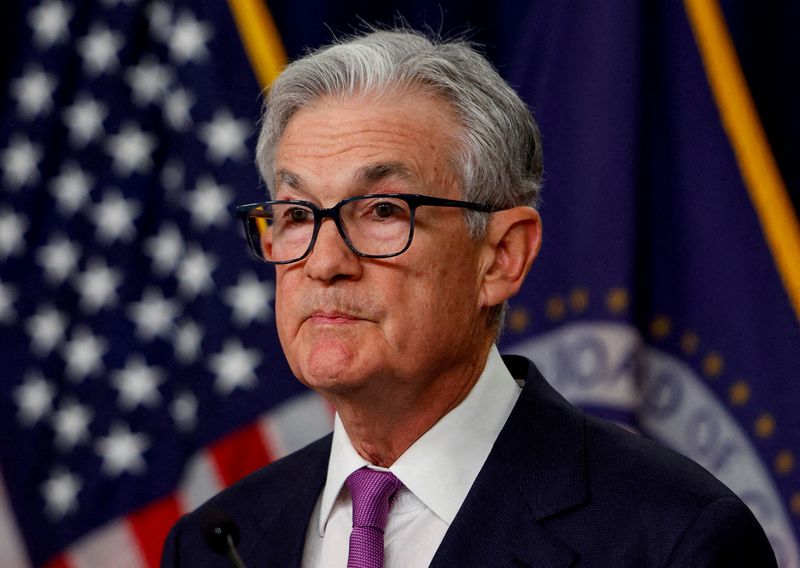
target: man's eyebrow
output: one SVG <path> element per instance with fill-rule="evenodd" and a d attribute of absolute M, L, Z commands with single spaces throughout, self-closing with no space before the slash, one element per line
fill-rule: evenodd
<path fill-rule="evenodd" d="M 389 162 L 385 163 L 380 163 L 364 166 L 358 169 L 355 176 L 355 180 L 370 183 L 377 182 L 391 177 L 414 182 L 419 183 L 418 177 L 405 164 L 398 162 Z"/>
<path fill-rule="evenodd" d="M 381 162 L 360 167 L 356 172 L 353 179 L 358 183 L 363 183 L 370 185 L 389 178 L 393 178 L 411 182 L 414 184 L 419 184 L 419 178 L 408 166 L 400 162 Z M 275 191 L 279 190 L 281 186 L 286 186 L 292 189 L 303 191 L 305 186 L 301 177 L 297 174 L 288 170 L 283 169 L 276 171 L 276 182 Z"/>
<path fill-rule="evenodd" d="M 276 189 L 282 185 L 286 185 L 294 189 L 298 189 L 303 185 L 298 175 L 295 174 L 287 170 L 281 169 L 276 174 Z"/>

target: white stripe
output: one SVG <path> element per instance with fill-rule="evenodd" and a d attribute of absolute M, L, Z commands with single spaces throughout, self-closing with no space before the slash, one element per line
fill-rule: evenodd
<path fill-rule="evenodd" d="M 177 495 L 184 512 L 192 511 L 225 487 L 216 469 L 212 462 L 213 458 L 209 451 L 202 451 L 195 455 L 186 466 L 183 478 L 178 488 Z"/>
<path fill-rule="evenodd" d="M 322 398 L 314 393 L 306 393 L 286 401 L 261 417 L 258 422 L 258 430 L 267 449 L 276 459 L 304 446 L 331 431 L 333 422 L 333 413 Z M 177 497 L 184 512 L 192 511 L 224 488 L 225 484 L 220 477 L 211 452 L 206 450 L 198 453 L 191 459 L 185 468 L 183 478 L 177 490 Z"/>
<path fill-rule="evenodd" d="M 125 568 L 142 568 L 146 566 L 145 560 L 141 554 L 137 540 L 127 522 L 116 520 L 91 533 L 77 542 L 65 555 L 67 562 L 75 568 L 95 568 L 104 567 Z"/>
<path fill-rule="evenodd" d="M 265 441 L 265 445 L 269 448 L 276 459 L 284 456 L 305 446 L 333 430 L 333 413 L 323 398 L 312 391 L 292 398 L 273 409 L 259 420 L 259 429 Z"/>
<path fill-rule="evenodd" d="M 9 501 L 5 483 L 0 472 L 0 536 L 0 565 L 4 568 L 31 568 L 31 563 L 27 556 L 25 548 L 15 520 L 15 516 L 12 509 Z"/>

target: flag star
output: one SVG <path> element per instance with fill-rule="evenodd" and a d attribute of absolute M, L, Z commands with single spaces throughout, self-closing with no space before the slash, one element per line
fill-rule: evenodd
<path fill-rule="evenodd" d="M 184 245 L 181 234 L 177 227 L 172 222 L 161 227 L 157 235 L 150 237 L 144 242 L 143 249 L 145 253 L 150 257 L 153 263 L 153 268 L 156 273 L 161 276 L 165 276 L 175 270 L 178 263 L 183 255 Z"/>
<path fill-rule="evenodd" d="M 35 252 L 36 260 L 45 273 L 45 279 L 53 286 L 57 286 L 64 282 L 76 269 L 81 253 L 80 248 L 66 237 L 58 235 L 52 235 L 48 244 L 41 247 Z"/>
<path fill-rule="evenodd" d="M 104 260 L 95 257 L 89 260 L 85 270 L 74 277 L 75 286 L 80 296 L 80 308 L 89 313 L 96 313 L 100 310 L 114 306 L 118 300 L 117 289 L 122 282 L 123 277 L 120 271 L 109 267 Z"/>
<path fill-rule="evenodd" d="M 184 11 L 178 16 L 168 42 L 171 57 L 180 64 L 184 64 L 190 61 L 197 63 L 205 60 L 208 56 L 208 50 L 206 44 L 214 33 L 211 26 L 196 19 L 188 12 Z"/>
<path fill-rule="evenodd" d="M 108 111 L 106 106 L 86 94 L 81 94 L 71 106 L 65 108 L 62 117 L 68 129 L 71 143 L 78 148 L 84 147 L 103 133 L 103 122 L 108 115 Z"/>
<path fill-rule="evenodd" d="M 69 217 L 76 213 L 86 202 L 94 182 L 93 177 L 84 172 L 75 162 L 71 161 L 64 164 L 58 176 L 54 177 L 50 183 L 50 191 L 57 203 L 57 207 L 62 214 Z"/>
<path fill-rule="evenodd" d="M 115 387 L 119 392 L 118 406 L 125 411 L 133 410 L 140 406 L 155 407 L 162 400 L 157 388 L 164 382 L 163 373 L 159 368 L 146 365 L 145 361 L 141 356 L 135 355 L 128 359 L 124 368 L 112 373 L 111 380 Z"/>
<path fill-rule="evenodd" d="M 53 401 L 56 394 L 56 388 L 37 371 L 27 373 L 23 383 L 13 390 L 13 397 L 18 407 L 18 420 L 23 426 L 30 427 L 35 425 L 51 410 Z"/>
<path fill-rule="evenodd" d="M 184 89 L 178 89 L 169 93 L 164 102 L 164 114 L 167 122 L 175 131 L 184 131 L 193 124 L 190 111 L 195 102 L 194 98 L 189 92 Z"/>
<path fill-rule="evenodd" d="M 133 221 L 138 218 L 141 211 L 139 203 L 132 199 L 125 199 L 118 190 L 109 190 L 104 195 L 100 203 L 94 206 L 90 214 L 93 221 L 96 226 L 98 239 L 105 244 L 111 244 L 117 241 L 128 242 L 136 235 L 136 228 Z"/>
<path fill-rule="evenodd" d="M 151 287 L 144 291 L 142 299 L 138 302 L 131 303 L 127 311 L 129 317 L 136 326 L 136 334 L 142 341 L 150 341 L 157 337 L 168 338 L 174 327 L 174 321 L 180 309 L 176 301 L 165 299 L 160 288 Z"/>
<path fill-rule="evenodd" d="M 200 349 L 203 337 L 203 329 L 195 322 L 190 320 L 180 324 L 174 337 L 174 349 L 179 360 L 184 363 L 190 363 L 195 361 L 200 353 Z"/>
<path fill-rule="evenodd" d="M 25 325 L 26 330 L 31 339 L 31 350 L 40 356 L 48 356 L 63 338 L 68 324 L 68 318 L 51 305 L 39 306 L 36 313 L 28 318 Z"/>
<path fill-rule="evenodd" d="M 132 123 L 126 123 L 116 135 L 110 135 L 106 142 L 106 150 L 113 160 L 113 167 L 117 176 L 126 177 L 135 172 L 142 174 L 148 173 L 153 165 L 152 154 L 158 144 L 156 138 L 152 133 L 145 132 Z"/>
<path fill-rule="evenodd" d="M 2 157 L 3 181 L 10 190 L 17 190 L 25 186 L 38 182 L 40 178 L 38 163 L 42 158 L 43 152 L 38 144 L 31 143 L 29 139 L 23 135 L 14 134 L 8 147 L 2 150 Z"/>
<path fill-rule="evenodd" d="M 81 382 L 88 376 L 100 373 L 104 367 L 102 358 L 107 351 L 107 342 L 104 338 L 94 336 L 86 326 L 81 326 L 74 331 L 70 340 L 62 346 L 62 354 L 66 363 L 65 373 L 70 380 Z"/>
<path fill-rule="evenodd" d="M 214 282 L 211 275 L 217 266 L 217 262 L 213 255 L 205 252 L 197 245 L 191 245 L 182 260 L 179 268 L 176 274 L 179 284 L 179 292 L 186 297 L 190 299 L 194 298 L 199 294 L 209 292 L 213 286 Z"/>
<path fill-rule="evenodd" d="M 208 367 L 217 376 L 214 385 L 215 391 L 221 395 L 228 395 L 238 388 L 249 389 L 253 387 L 257 380 L 255 370 L 262 358 L 261 353 L 256 349 L 245 349 L 239 340 L 229 339 L 225 344 L 222 351 L 209 357 Z"/>
<path fill-rule="evenodd" d="M 74 512 L 77 508 L 78 503 L 77 498 L 83 484 L 80 478 L 76 475 L 69 472 L 63 468 L 57 468 L 45 482 L 41 485 L 41 492 L 45 502 L 45 512 L 52 520 L 57 521 L 61 519 L 68 514 Z"/>
<path fill-rule="evenodd" d="M 143 473 L 146 469 L 146 463 L 142 455 L 151 445 L 148 437 L 142 433 L 133 433 L 127 425 L 118 423 L 113 425 L 108 436 L 98 440 L 95 449 L 97 454 L 103 460 L 102 467 L 103 473 L 110 477 L 117 477 L 124 472 L 132 474 Z"/>
<path fill-rule="evenodd" d="M 252 127 L 247 120 L 236 120 L 228 110 L 218 110 L 211 121 L 199 127 L 199 136 L 207 147 L 207 152 L 210 159 L 215 162 L 220 163 L 227 159 L 244 160 L 247 156 L 247 149 L 245 145 L 245 141 L 251 131 Z"/>
<path fill-rule="evenodd" d="M 202 229 L 207 229 L 211 226 L 224 227 L 230 219 L 228 208 L 233 199 L 232 192 L 224 186 L 217 184 L 211 177 L 205 176 L 198 180 L 196 188 L 190 194 L 185 206 L 189 212 L 194 225 Z"/>
<path fill-rule="evenodd" d="M 14 322 L 16 318 L 16 311 L 14 307 L 14 303 L 18 297 L 18 292 L 11 284 L 4 284 L 1 280 L 0 283 L 0 323 L 6 324 Z"/>
<path fill-rule="evenodd" d="M 194 429 L 196 425 L 197 419 L 198 402 L 195 396 L 190 391 L 184 391 L 177 395 L 170 406 L 170 413 L 179 430 L 186 432 Z"/>
<path fill-rule="evenodd" d="M 222 296 L 225 303 L 233 309 L 233 320 L 236 325 L 243 327 L 250 325 L 253 321 L 266 322 L 272 317 L 273 311 L 270 304 L 274 299 L 274 284 L 269 281 L 263 281 L 259 279 L 252 273 L 239 274 L 238 283 L 225 289 Z"/>
<path fill-rule="evenodd" d="M 153 37 L 163 42 L 168 41 L 172 33 L 172 28 L 171 24 L 173 16 L 171 8 L 167 3 L 160 1 L 155 1 L 146 7 L 146 14 L 151 34 Z"/>
<path fill-rule="evenodd" d="M 25 247 L 25 242 L 24 237 L 29 225 L 27 218 L 8 209 L 5 209 L 0 212 L 0 260 L 6 260 L 8 257 L 21 254 Z"/>
<path fill-rule="evenodd" d="M 40 49 L 46 49 L 57 43 L 61 43 L 69 36 L 68 23 L 72 16 L 72 9 L 59 0 L 48 0 L 29 11 L 28 22 L 34 33 L 34 41 Z"/>
<path fill-rule="evenodd" d="M 53 414 L 51 422 L 56 435 L 55 444 L 61 452 L 69 452 L 79 444 L 88 442 L 90 434 L 89 429 L 93 416 L 91 409 L 87 406 L 79 403 L 73 399 L 69 398 L 64 400 Z"/>
<path fill-rule="evenodd" d="M 13 81 L 10 87 L 11 94 L 17 99 L 19 113 L 22 118 L 27 119 L 35 118 L 50 111 L 53 107 L 53 101 L 52 97 L 57 85 L 56 79 L 51 75 L 46 73 L 39 67 L 29 67 L 23 76 Z"/>
<path fill-rule="evenodd" d="M 119 65 L 118 53 L 124 44 L 124 39 L 120 34 L 113 32 L 106 26 L 94 25 L 86 36 L 78 40 L 77 46 L 87 72 L 92 76 L 97 76 L 109 71 L 116 69 Z"/>
<path fill-rule="evenodd" d="M 132 92 L 134 103 L 140 106 L 144 106 L 160 100 L 166 96 L 169 86 L 173 79 L 170 69 L 165 65 L 160 64 L 154 56 L 147 56 L 135 66 L 128 69 L 125 74 L 126 81 Z"/>

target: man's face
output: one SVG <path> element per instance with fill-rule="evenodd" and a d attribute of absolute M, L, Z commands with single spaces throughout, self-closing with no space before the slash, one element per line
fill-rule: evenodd
<path fill-rule="evenodd" d="M 439 379 L 474 372 L 473 363 L 486 342 L 485 311 L 480 313 L 481 245 L 469 239 L 460 208 L 420 207 L 417 211 L 413 243 L 401 256 L 385 259 L 360 258 L 349 249 L 330 218 L 323 222 L 313 251 L 305 260 L 276 268 L 276 318 L 281 343 L 294 373 L 309 387 L 335 396 L 370 392 L 409 398 L 406 402 L 451 387 Z M 352 98 L 347 100 L 323 99 L 293 115 L 280 141 L 276 157 L 275 199 L 301 199 L 327 208 L 348 197 L 370 193 L 416 193 L 460 199 L 459 181 L 448 159 L 455 146 L 458 125 L 448 105 L 419 92 L 393 96 Z"/>

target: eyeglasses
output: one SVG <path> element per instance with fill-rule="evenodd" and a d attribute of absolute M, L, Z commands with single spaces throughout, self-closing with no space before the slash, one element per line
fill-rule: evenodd
<path fill-rule="evenodd" d="M 251 250 L 260 260 L 273 264 L 287 264 L 301 260 L 310 254 L 313 248 L 323 220 L 331 217 L 348 247 L 357 255 L 369 258 L 387 258 L 399 255 L 408 249 L 413 238 L 416 209 L 421 206 L 454 207 L 489 213 L 501 210 L 488 205 L 415 194 L 369 194 L 345 199 L 330 208 L 322 209 L 308 201 L 292 200 L 280 200 L 237 206 L 237 214 L 242 220 Z"/>

